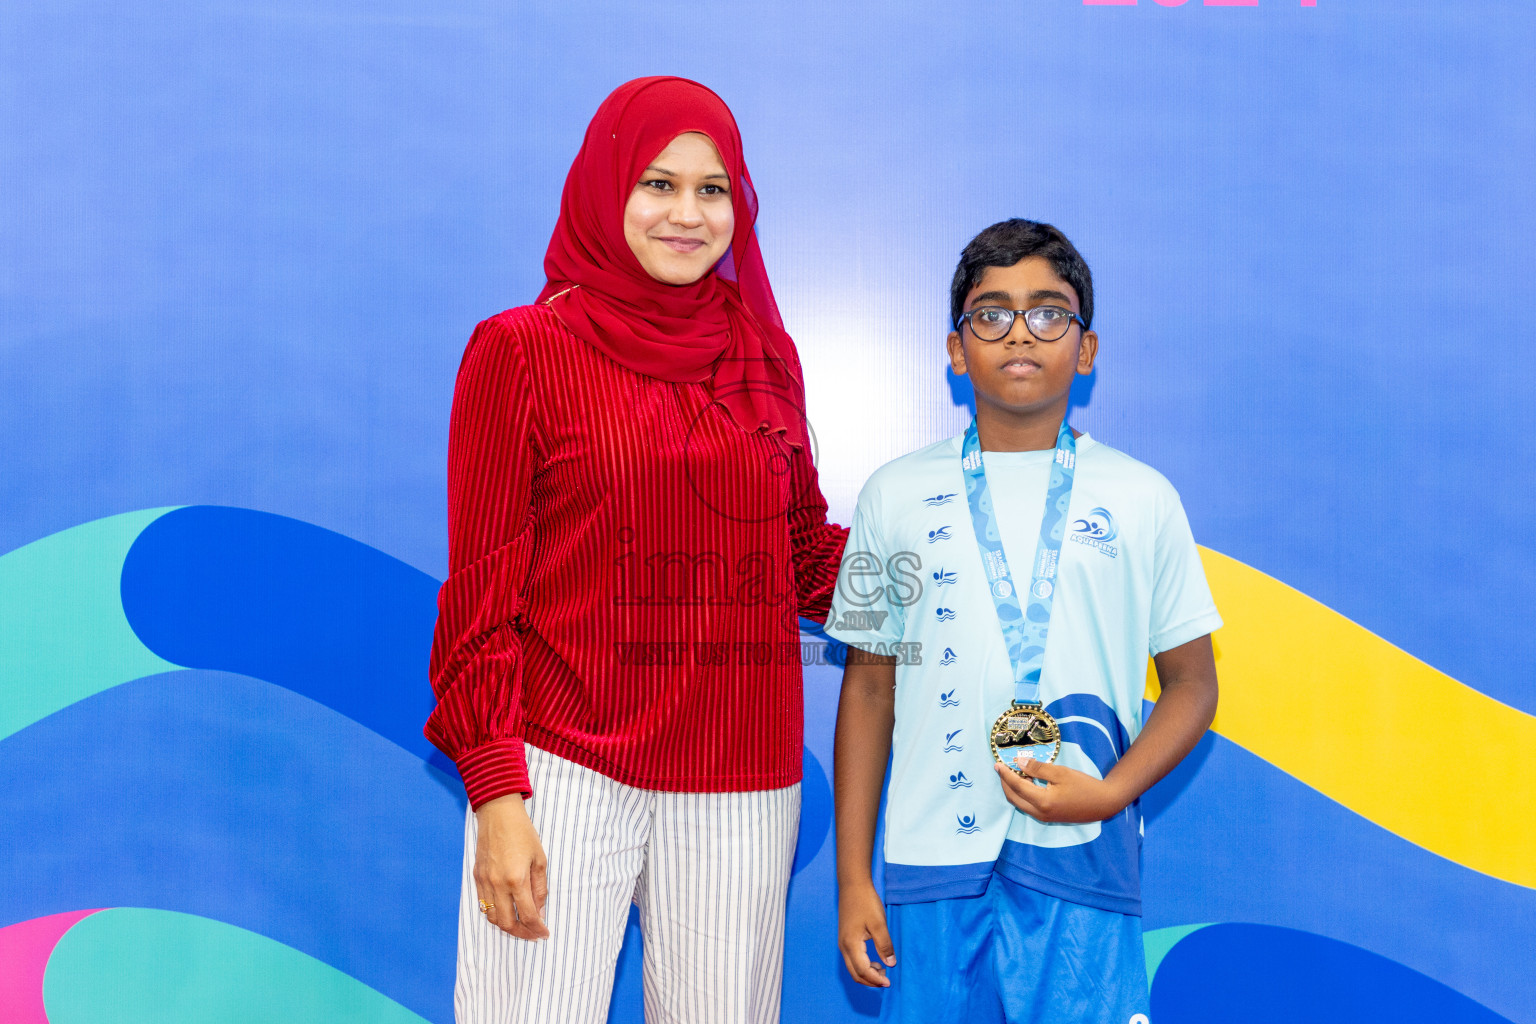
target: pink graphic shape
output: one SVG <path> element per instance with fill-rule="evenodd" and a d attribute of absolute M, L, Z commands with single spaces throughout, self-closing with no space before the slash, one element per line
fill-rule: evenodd
<path fill-rule="evenodd" d="M 48 961 L 56 945 L 66 932 L 82 919 L 99 911 L 92 909 L 56 914 L 22 922 L 0 929 L 0 986 L 0 1019 L 12 1024 L 48 1024 L 43 999 L 43 982 Z"/>

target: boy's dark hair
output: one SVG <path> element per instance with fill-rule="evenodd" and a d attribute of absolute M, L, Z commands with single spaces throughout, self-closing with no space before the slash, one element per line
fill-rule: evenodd
<path fill-rule="evenodd" d="M 951 284 L 951 325 L 957 330 L 966 297 L 989 267 L 1009 267 L 1027 258 L 1038 256 L 1048 261 L 1056 274 L 1072 286 L 1078 297 L 1083 322 L 1091 327 L 1094 309 L 1092 277 L 1088 265 L 1070 241 L 1053 225 L 1017 218 L 1013 218 L 992 225 L 979 233 L 964 247 Z"/>

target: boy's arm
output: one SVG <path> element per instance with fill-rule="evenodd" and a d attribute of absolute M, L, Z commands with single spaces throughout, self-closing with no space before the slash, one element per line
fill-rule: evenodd
<path fill-rule="evenodd" d="M 1174 768 L 1191 751 L 1212 722 L 1217 704 L 1218 687 L 1211 641 L 1208 634 L 1154 656 L 1161 694 L 1140 735 L 1103 780 L 1061 765 L 1025 761 L 1027 774 L 1046 783 L 1044 787 L 997 765 L 1009 801 L 1042 822 L 1065 823 L 1100 821 L 1116 815 Z"/>
<path fill-rule="evenodd" d="M 881 790 L 890 753 L 894 721 L 895 658 L 868 654 L 852 646 L 848 647 L 835 733 L 834 774 L 837 865 L 839 892 L 839 945 L 849 973 L 858 983 L 872 987 L 890 986 L 882 966 L 869 962 L 865 942 L 872 939 L 883 962 L 892 967 L 896 961 L 880 898 L 873 885 L 871 869 Z"/>

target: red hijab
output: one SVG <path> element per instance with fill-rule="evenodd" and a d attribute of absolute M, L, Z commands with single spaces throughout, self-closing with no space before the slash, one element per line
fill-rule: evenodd
<path fill-rule="evenodd" d="M 802 384 L 795 344 L 783 328 L 755 235 L 757 199 L 743 158 L 740 134 L 729 108 L 716 94 L 696 82 L 676 77 L 648 77 L 622 84 L 599 106 L 566 179 L 559 217 L 543 263 L 548 282 L 539 296 L 573 333 L 632 371 L 673 382 L 710 382 L 713 396 L 743 431 L 784 432 L 785 440 L 800 447 L 806 443 Z M 624 206 L 643 169 L 681 133 L 701 132 L 715 144 L 729 177 L 735 224 L 731 246 L 713 270 L 692 285 L 670 285 L 653 279 L 638 262 L 623 235 Z"/>

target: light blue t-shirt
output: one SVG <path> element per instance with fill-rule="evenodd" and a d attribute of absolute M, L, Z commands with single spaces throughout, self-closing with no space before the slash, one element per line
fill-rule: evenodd
<path fill-rule="evenodd" d="M 845 643 L 896 656 L 895 726 L 885 830 L 885 900 L 900 904 L 981 894 L 993 872 L 1061 899 L 1123 913 L 1140 914 L 1140 804 L 1101 824 L 1045 824 L 1011 807 L 995 774 L 988 741 L 991 724 L 1013 701 L 1013 673 L 972 528 L 960 462 L 962 438 L 954 437 L 899 458 L 878 469 L 860 494 L 826 631 Z M 1078 438 L 1076 471 L 1041 682 L 1041 700 L 1063 730 L 1059 763 L 1103 778 L 1141 729 L 1147 658 L 1221 627 L 1183 507 L 1173 487 L 1155 470 L 1083 434 Z M 1028 576 L 1035 555 L 1053 450 L 983 453 L 1006 556 L 1014 575 Z"/>

